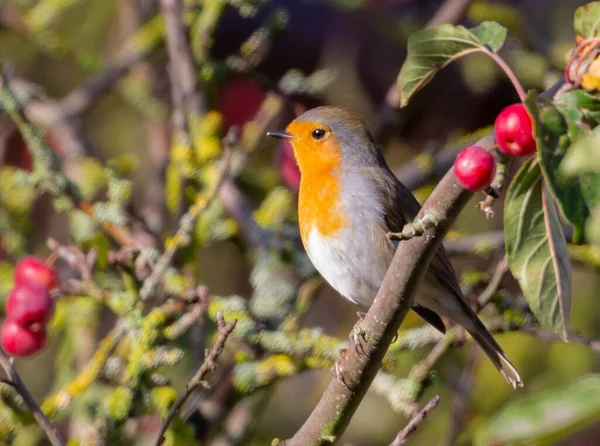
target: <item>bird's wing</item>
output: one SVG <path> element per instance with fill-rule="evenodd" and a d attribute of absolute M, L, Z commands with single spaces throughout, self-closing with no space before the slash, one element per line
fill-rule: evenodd
<path fill-rule="evenodd" d="M 411 191 L 402 184 L 388 168 L 373 167 L 368 169 L 368 176 L 372 178 L 384 204 L 384 212 L 387 232 L 400 232 L 405 224 L 414 220 L 421 207 Z M 430 264 L 430 270 L 439 282 L 462 301 L 463 297 L 456 275 L 444 247 L 441 245 Z M 441 331 L 444 326 L 440 318 L 435 312 L 416 305 L 414 309 L 422 318 Z"/>

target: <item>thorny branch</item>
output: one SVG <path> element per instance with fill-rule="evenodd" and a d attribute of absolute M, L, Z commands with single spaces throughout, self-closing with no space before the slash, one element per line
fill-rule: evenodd
<path fill-rule="evenodd" d="M 196 373 L 186 385 L 184 392 L 180 394 L 171 407 L 165 419 L 162 424 L 154 444 L 155 446 L 159 446 L 163 443 L 165 434 L 170 424 L 178 413 L 183 405 L 194 390 L 200 386 L 208 387 L 208 384 L 203 380 L 208 372 L 214 371 L 217 366 L 216 361 L 218 357 L 222 352 L 228 337 L 233 331 L 237 323 L 237 318 L 226 324 L 222 313 L 219 313 L 217 317 L 218 327 L 218 336 L 216 342 L 210 350 L 207 350 L 205 358 L 203 363 Z"/>
<path fill-rule="evenodd" d="M 53 446 L 64 446 L 65 444 L 56 427 L 54 427 L 40 408 L 40 407 L 23 382 L 14 365 L 13 359 L 8 356 L 4 350 L 0 347 L 0 364 L 8 378 L 7 384 L 11 385 L 23 399 L 24 403 L 31 412 L 39 426 L 44 432 Z"/>

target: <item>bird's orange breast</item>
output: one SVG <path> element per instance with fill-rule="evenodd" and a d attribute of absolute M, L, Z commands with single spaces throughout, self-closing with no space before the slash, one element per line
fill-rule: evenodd
<path fill-rule="evenodd" d="M 301 238 L 306 246 L 311 230 L 317 230 L 321 236 L 328 237 L 335 236 L 348 222 L 347 214 L 341 206 L 340 200 L 342 187 L 341 178 L 341 151 L 334 138 L 330 138 L 329 140 L 317 145 L 303 140 L 292 141 L 296 158 L 301 172 L 301 177 L 298 207 Z M 296 128 L 292 130 L 303 131 Z"/>
<path fill-rule="evenodd" d="M 334 236 L 343 228 L 346 221 L 346 214 L 341 208 L 339 201 L 341 190 L 341 185 L 339 179 L 334 176 L 329 177 L 323 176 L 317 180 L 311 181 L 303 177 L 301 181 L 299 199 L 299 215 L 300 231 L 302 240 L 306 244 L 310 232 L 314 229 L 318 231 L 321 236 L 330 237 Z"/>

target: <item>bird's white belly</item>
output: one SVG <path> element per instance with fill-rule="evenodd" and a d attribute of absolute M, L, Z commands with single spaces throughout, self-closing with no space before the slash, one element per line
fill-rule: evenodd
<path fill-rule="evenodd" d="M 380 255 L 373 234 L 365 228 L 353 231 L 343 230 L 332 237 L 324 237 L 314 228 L 309 234 L 306 246 L 307 252 L 314 266 L 328 283 L 343 296 L 352 302 L 367 308 L 372 304 L 385 275 L 390 259 L 388 255 Z"/>

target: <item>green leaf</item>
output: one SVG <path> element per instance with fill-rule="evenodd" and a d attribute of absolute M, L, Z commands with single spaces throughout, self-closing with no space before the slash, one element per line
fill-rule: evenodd
<path fill-rule="evenodd" d="M 583 187 L 578 177 L 568 177 L 561 172 L 559 167 L 568 150 L 572 143 L 572 139 L 579 137 L 585 130 L 583 123 L 583 112 L 576 105 L 563 103 L 561 107 L 564 114 L 551 102 L 540 99 L 533 93 L 526 98 L 525 105 L 534 121 L 534 131 L 542 172 L 553 196 L 558 202 L 562 216 L 574 226 L 574 241 L 577 242 L 582 233 L 585 220 L 589 215 L 589 209 L 584 198 Z"/>
<path fill-rule="evenodd" d="M 478 52 L 489 53 L 498 51 L 502 46 L 506 37 L 507 29 L 494 22 L 484 22 L 476 28 L 468 29 L 462 26 L 456 26 L 448 24 L 433 28 L 426 29 L 411 35 L 408 41 L 408 53 L 398 78 L 401 100 L 401 106 L 405 106 L 413 95 L 427 84 L 438 70 L 461 57 Z"/>
<path fill-rule="evenodd" d="M 502 47 L 507 35 L 507 29 L 495 22 L 485 21 L 476 27 L 469 29 L 479 40 L 480 44 L 486 47 L 493 52 L 498 52 Z"/>
<path fill-rule="evenodd" d="M 518 400 L 505 405 L 487 424 L 479 428 L 475 435 L 474 442 L 475 446 L 500 445 L 550 445 L 555 444 L 569 434 L 590 424 L 600 418 L 600 375 L 590 375 L 574 382 L 565 387 L 544 392 L 526 399 Z"/>
<path fill-rule="evenodd" d="M 577 35 L 585 38 L 600 37 L 600 2 L 595 2 L 591 2 L 578 8 L 575 12 L 574 17 L 574 28 Z"/>
<path fill-rule="evenodd" d="M 600 127 L 597 127 L 590 133 L 576 140 L 565 157 L 560 165 L 559 171 L 565 175 L 578 178 L 579 183 L 581 187 L 581 195 L 587 207 L 591 210 L 600 205 L 600 152 L 597 147 L 600 147 Z"/>
<path fill-rule="evenodd" d="M 567 333 L 572 288 L 571 283 L 571 271 L 566 242 L 554 201 L 542 176 L 540 166 L 537 160 L 529 159 L 522 166 L 514 178 L 507 192 L 504 219 L 506 251 L 508 256 L 510 270 L 519 283 L 522 291 L 531 309 L 541 325 L 565 337 Z"/>

